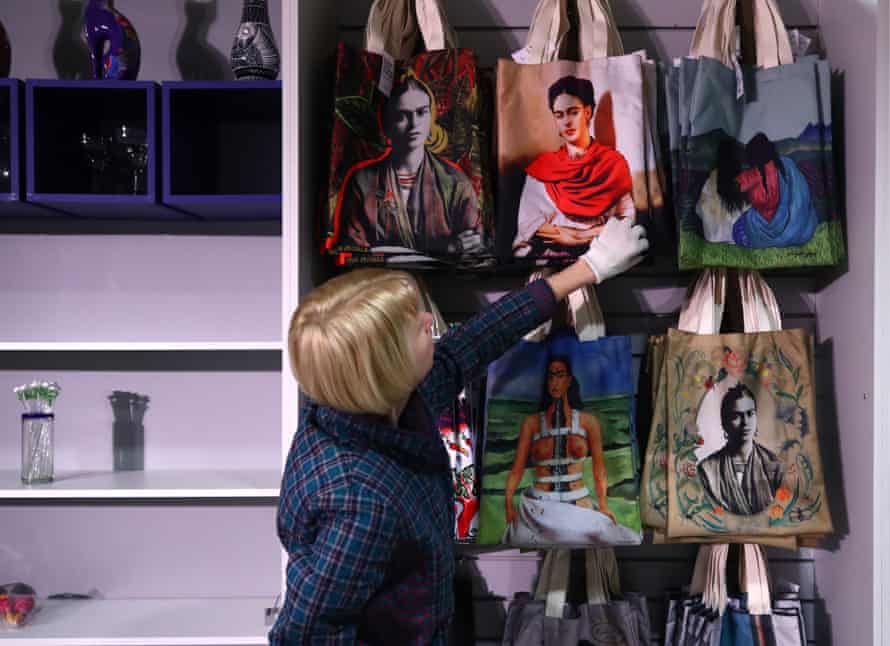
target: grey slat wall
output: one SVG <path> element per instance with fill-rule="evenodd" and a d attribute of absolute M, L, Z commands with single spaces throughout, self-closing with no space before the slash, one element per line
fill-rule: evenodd
<path fill-rule="evenodd" d="M 615 279 L 597 289 L 609 333 L 633 335 L 635 367 L 639 371 L 647 334 L 663 332 L 675 324 L 685 289 L 693 275 L 676 273 L 669 259 L 659 258 L 653 266 L 637 268 L 632 274 Z M 442 0 L 449 20 L 456 30 L 460 45 L 474 50 L 482 67 L 493 68 L 496 60 L 523 46 L 536 0 Z M 612 5 L 627 52 L 645 48 L 652 59 L 665 60 L 686 54 L 701 4 L 700 0 L 613 0 Z M 476 555 L 475 560 L 464 565 L 477 573 L 474 591 L 478 645 L 500 643 L 506 603 L 515 592 L 532 590 L 539 555 L 511 550 L 482 553 L 469 547 L 461 552 Z M 620 548 L 618 552 L 623 588 L 645 593 L 649 599 L 654 641 L 659 644 L 666 613 L 665 591 L 689 583 L 696 547 L 646 545 L 635 548 Z M 436 301 L 449 321 L 462 320 L 505 292 L 523 285 L 522 277 L 479 277 L 433 275 L 425 277 Z M 818 598 L 812 551 L 769 550 L 772 576 L 800 583 L 809 641 L 816 644 L 816 628 L 825 623 L 825 610 Z M 767 277 L 782 308 L 784 328 L 802 327 L 815 335 L 818 326 L 813 293 L 818 289 L 817 281 L 801 272 Z M 786 23 L 815 36 L 819 20 L 819 0 L 778 0 Z M 340 39 L 361 47 L 370 0 L 356 0 L 339 10 Z M 820 399 L 820 419 L 831 413 L 830 405 Z M 817 348 L 817 360 L 830 354 Z M 820 376 L 831 373 L 816 366 Z"/>

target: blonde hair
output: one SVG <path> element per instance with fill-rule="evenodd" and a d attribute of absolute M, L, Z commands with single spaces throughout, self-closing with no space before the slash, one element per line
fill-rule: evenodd
<path fill-rule="evenodd" d="M 302 302 L 291 318 L 288 339 L 288 347 L 292 371 L 304 392 L 321 404 L 350 413 L 369 413 L 392 416 L 396 408 L 408 398 L 415 387 L 415 360 L 410 329 L 420 310 L 419 288 L 408 273 L 381 269 L 361 269 L 331 279 L 313 291 Z"/>

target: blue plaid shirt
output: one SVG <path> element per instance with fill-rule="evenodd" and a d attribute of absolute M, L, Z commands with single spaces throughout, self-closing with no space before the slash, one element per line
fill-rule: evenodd
<path fill-rule="evenodd" d="M 289 556 L 286 573 L 287 591 L 283 607 L 269 636 L 271 644 L 393 644 L 397 645 L 446 644 L 453 607 L 453 490 L 449 461 L 434 422 L 468 381 L 480 376 L 489 364 L 511 347 L 527 332 L 553 315 L 554 295 L 544 280 L 504 297 L 473 318 L 448 332 L 436 345 L 433 369 L 412 395 L 396 428 L 379 416 L 346 414 L 311 401 L 304 406 L 284 471 L 278 514 L 278 535 Z"/>

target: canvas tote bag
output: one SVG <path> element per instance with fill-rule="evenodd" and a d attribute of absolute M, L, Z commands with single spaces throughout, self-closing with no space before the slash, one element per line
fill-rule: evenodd
<path fill-rule="evenodd" d="M 668 435 L 667 412 L 668 392 L 664 359 L 669 347 L 664 337 L 655 337 L 650 343 L 652 382 L 657 390 L 652 408 L 653 414 L 641 481 L 641 514 L 644 525 L 654 529 L 654 542 L 697 542 L 708 541 L 754 542 L 794 550 L 798 543 L 795 536 L 747 536 L 743 534 L 709 538 L 704 536 L 692 537 L 685 536 L 667 538 L 665 534 L 668 512 Z M 689 290 L 680 314 L 679 329 L 700 334 L 713 334 L 719 331 L 724 309 L 727 276 L 724 269 L 711 269 L 703 272 Z M 744 272 L 740 275 L 744 323 L 744 329 L 750 331 L 762 331 L 781 328 L 781 318 L 775 298 L 768 286 L 755 272 Z M 704 383 L 705 375 L 692 375 L 692 384 Z"/>
<path fill-rule="evenodd" d="M 471 50 L 457 48 L 455 36 L 447 23 L 439 0 L 374 0 L 369 13 L 364 50 L 358 52 L 342 42 L 338 48 L 335 86 L 334 121 L 331 142 L 327 194 L 321 226 L 323 252 L 334 254 L 338 263 L 381 262 L 395 258 L 408 262 L 427 261 L 474 262 L 491 254 L 492 238 L 491 197 L 487 161 L 479 125 L 480 109 L 476 60 Z M 425 51 L 415 55 L 418 35 L 422 36 Z"/>
<path fill-rule="evenodd" d="M 645 598 L 635 594 L 622 595 L 614 551 L 610 549 L 585 549 L 584 553 L 586 589 L 586 603 L 580 604 L 567 603 L 567 594 L 571 564 L 571 550 L 550 550 L 543 561 L 536 588 L 534 600 L 522 595 L 513 600 L 509 606 L 502 645 L 507 646 L 575 646 L 579 644 L 639 646 L 650 646 L 649 618 Z"/>
<path fill-rule="evenodd" d="M 470 543 L 474 541 L 478 530 L 478 512 L 479 508 L 478 485 L 476 470 L 476 455 L 477 435 L 470 409 L 467 391 L 459 394 L 450 407 L 440 413 L 437 424 L 443 444 L 449 459 L 454 489 L 454 540 L 463 543 Z M 447 332 L 448 326 L 441 312 L 433 299 L 427 286 L 420 276 L 414 275 L 419 288 L 422 308 L 432 314 L 431 338 L 436 342 Z"/>
<path fill-rule="evenodd" d="M 721 537 L 729 541 L 740 537 L 820 536 L 832 530 L 816 431 L 813 343 L 805 331 L 773 329 L 742 334 L 693 334 L 677 330 L 669 330 L 664 362 L 667 448 L 666 454 L 667 490 L 666 537 Z M 740 272 L 741 290 L 746 330 L 757 330 L 757 324 L 775 308 L 775 301 L 764 300 L 773 294 L 755 272 Z"/>
<path fill-rule="evenodd" d="M 845 253 L 835 191 L 829 63 L 809 55 L 794 61 L 787 32 L 773 0 L 755 0 L 752 5 L 757 68 L 738 66 L 735 30 L 736 0 L 705 0 L 692 42 L 690 57 L 676 63 L 667 80 L 676 209 L 679 223 L 679 264 L 681 269 L 709 266 L 756 268 L 829 265 L 841 262 Z"/>
<path fill-rule="evenodd" d="M 478 543 L 532 548 L 632 544 L 641 542 L 638 495 L 638 461 L 632 406 L 633 396 L 632 357 L 629 337 L 605 336 L 602 314 L 592 289 L 583 289 L 568 296 L 572 330 L 551 330 L 544 324 L 488 368 L 485 437 L 482 465 L 482 492 Z"/>
<path fill-rule="evenodd" d="M 497 69 L 498 183 L 498 205 L 497 248 L 499 257 L 560 264 L 579 256 L 610 217 L 632 217 L 646 226 L 661 209 L 663 201 L 652 132 L 655 120 L 655 69 L 642 52 L 625 54 L 607 2 L 599 0 L 577 0 L 580 62 L 558 59 L 569 31 L 566 0 L 541 0 L 535 10 L 526 46 L 514 55 L 515 60 L 499 60 Z"/>
<path fill-rule="evenodd" d="M 726 570 L 729 548 L 727 544 L 701 545 L 696 561 L 692 581 L 685 595 L 670 599 L 664 642 L 665 646 L 803 646 L 807 643 L 799 597 L 796 593 L 781 592 L 776 596 L 772 594 L 767 562 L 761 546 L 746 544 L 740 546 L 738 581 L 741 596 L 730 596 L 727 592 L 727 574 Z M 783 589 L 798 589 L 795 584 L 784 582 L 779 585 Z"/>

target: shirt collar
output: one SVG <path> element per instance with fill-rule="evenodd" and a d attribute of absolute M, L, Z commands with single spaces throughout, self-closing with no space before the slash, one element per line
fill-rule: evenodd
<path fill-rule="evenodd" d="M 371 449 L 379 451 L 416 470 L 449 468 L 449 462 L 437 428 L 426 405 L 416 391 L 411 395 L 399 420 L 398 426 L 393 426 L 387 418 L 380 415 L 347 413 L 309 400 L 304 409 L 304 428 L 314 427 L 333 438 L 338 444 L 359 449 Z"/>

